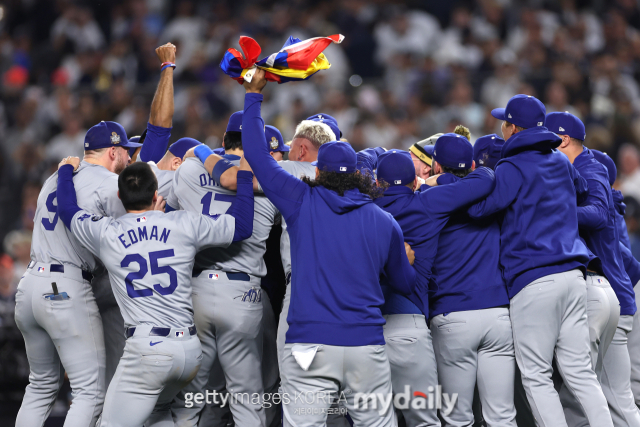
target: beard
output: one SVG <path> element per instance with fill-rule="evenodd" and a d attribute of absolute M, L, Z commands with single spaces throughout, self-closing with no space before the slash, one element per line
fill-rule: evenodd
<path fill-rule="evenodd" d="M 116 161 L 115 165 L 114 166 L 114 173 L 119 175 L 124 169 L 127 165 L 127 163 L 123 157 L 119 156 Z"/>

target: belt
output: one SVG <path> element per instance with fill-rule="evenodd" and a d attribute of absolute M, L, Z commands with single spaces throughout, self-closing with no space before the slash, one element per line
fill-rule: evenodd
<path fill-rule="evenodd" d="M 250 281 L 250 277 L 247 273 L 237 272 L 223 272 L 227 277 L 229 280 L 240 281 Z M 202 272 L 200 272 L 192 274 L 192 277 L 199 277 Z"/>
<path fill-rule="evenodd" d="M 56 264 L 50 264 L 50 272 L 53 272 L 64 273 L 64 265 Z M 82 278 L 90 282 L 93 278 L 93 275 L 87 271 L 81 270 Z"/>
<path fill-rule="evenodd" d="M 170 333 L 172 328 L 164 327 L 153 327 L 149 333 L 149 336 L 154 336 L 167 337 Z M 129 327 L 126 331 L 126 337 L 129 338 L 133 336 L 137 327 Z M 190 336 L 196 335 L 197 331 L 195 325 L 188 328 Z"/>

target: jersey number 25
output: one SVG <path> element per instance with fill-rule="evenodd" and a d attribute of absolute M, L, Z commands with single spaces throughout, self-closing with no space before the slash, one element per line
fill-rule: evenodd
<path fill-rule="evenodd" d="M 125 268 L 134 262 L 139 264 L 139 271 L 129 273 L 125 279 L 127 293 L 130 298 L 143 297 L 152 296 L 153 290 L 149 288 L 139 289 L 134 289 L 133 280 L 143 279 L 148 272 L 148 264 L 146 259 L 140 254 L 129 254 L 121 261 L 121 267 Z M 169 266 L 158 266 L 158 260 L 162 258 L 174 257 L 174 249 L 170 249 L 152 252 L 149 252 L 149 259 L 151 267 L 151 275 L 168 274 L 170 281 L 170 286 L 164 287 L 159 284 L 154 284 L 153 287 L 160 295 L 169 295 L 173 293 L 178 285 L 177 274 L 175 270 Z"/>

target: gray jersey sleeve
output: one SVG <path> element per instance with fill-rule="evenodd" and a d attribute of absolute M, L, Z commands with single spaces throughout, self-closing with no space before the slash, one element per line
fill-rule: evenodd
<path fill-rule="evenodd" d="M 191 212 L 182 212 L 190 218 L 190 222 L 194 228 L 194 234 L 197 238 L 195 242 L 195 246 L 198 251 L 209 248 L 216 247 L 226 248 L 232 244 L 235 231 L 235 218 L 229 215 L 223 215 L 211 217 Z"/>
<path fill-rule="evenodd" d="M 163 197 L 166 201 L 169 196 L 171 189 L 175 171 L 167 170 L 163 170 L 159 169 L 155 162 L 151 161 L 147 162 L 153 171 L 156 176 L 158 183 L 158 195 Z"/>
<path fill-rule="evenodd" d="M 180 168 L 178 168 L 173 175 L 173 179 L 169 191 L 167 198 L 167 205 L 171 206 L 175 210 L 182 209 L 179 202 L 178 198 L 175 193 L 175 188 L 179 185 L 177 184 L 180 179 Z"/>
<path fill-rule="evenodd" d="M 256 196 L 254 200 L 254 214 L 253 233 L 251 237 L 241 242 L 235 242 L 226 249 L 213 248 L 200 252 L 196 258 L 196 270 L 214 269 L 229 272 L 242 272 L 263 278 L 266 274 L 266 266 L 263 259 L 263 255 L 266 250 L 266 242 L 278 212 L 274 205 L 265 196 Z M 195 158 L 188 158 L 175 173 L 173 185 L 173 192 L 168 202 L 171 207 L 205 215 L 214 216 L 226 213 L 234 199 L 236 193 L 222 187 L 212 179 L 200 161 Z M 234 163 L 239 164 L 239 160 Z"/>
<path fill-rule="evenodd" d="M 112 218 L 99 215 L 91 214 L 83 210 L 81 210 L 75 214 L 71 222 L 71 232 L 78 241 L 93 254 L 97 257 L 100 257 L 100 252 L 101 240 L 106 229 L 114 221 Z"/>

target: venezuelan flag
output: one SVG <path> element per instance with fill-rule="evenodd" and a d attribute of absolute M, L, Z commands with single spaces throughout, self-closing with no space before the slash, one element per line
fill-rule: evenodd
<path fill-rule="evenodd" d="M 327 37 L 317 37 L 302 41 L 290 36 L 280 51 L 258 61 L 257 59 L 261 52 L 261 48 L 255 40 L 249 37 L 241 36 L 239 42 L 243 54 L 231 47 L 225 54 L 220 64 L 222 71 L 242 84 L 246 73 L 255 66 L 265 70 L 266 80 L 282 83 L 305 80 L 320 70 L 328 69 L 331 65 L 323 52 L 330 43 L 341 43 L 345 36 L 337 34 Z"/>

